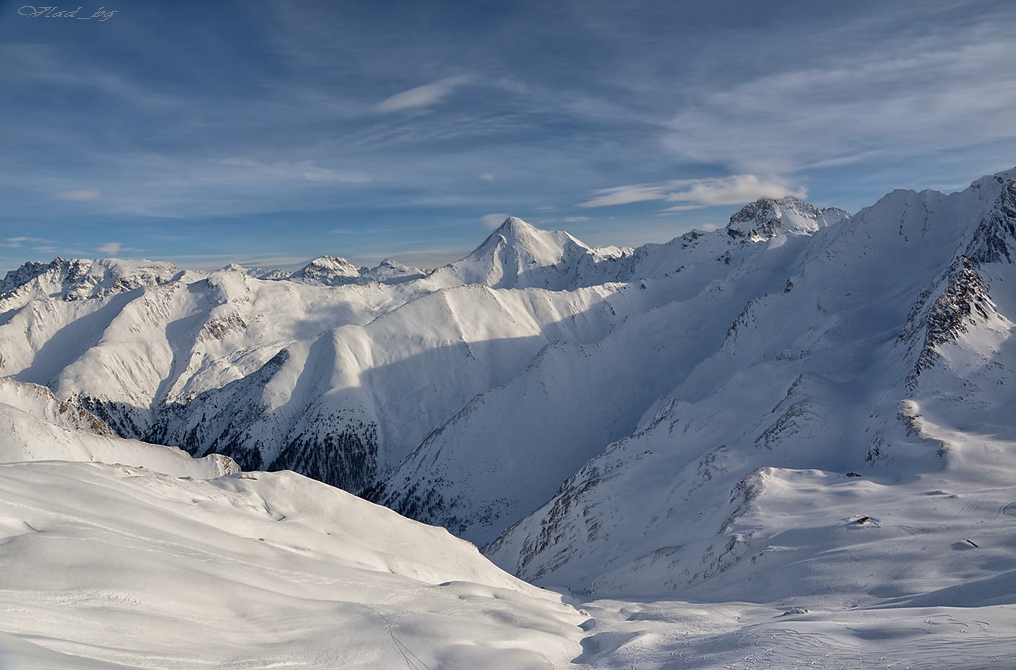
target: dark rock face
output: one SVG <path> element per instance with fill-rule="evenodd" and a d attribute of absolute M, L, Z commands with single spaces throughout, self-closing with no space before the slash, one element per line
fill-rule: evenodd
<path fill-rule="evenodd" d="M 731 216 L 726 230 L 728 235 L 734 239 L 749 236 L 754 232 L 758 236 L 769 238 L 775 236 L 782 225 L 782 213 L 779 205 L 787 206 L 791 205 L 800 206 L 804 204 L 794 198 L 785 198 L 779 201 L 766 199 L 762 199 L 749 204 Z"/>
<path fill-rule="evenodd" d="M 942 359 L 936 348 L 954 341 L 976 323 L 985 321 L 998 313 L 989 295 L 989 288 L 979 271 L 981 264 L 1004 262 L 1012 264 L 1016 243 L 1016 179 L 994 176 L 1001 186 L 1000 194 L 991 211 L 977 227 L 964 253 L 958 256 L 940 279 L 921 294 L 908 317 L 906 326 L 897 340 L 915 347 L 920 340 L 920 350 L 907 383 L 911 390 L 916 387 L 918 376 Z"/>
<path fill-rule="evenodd" d="M 201 393 L 189 402 L 163 405 L 151 410 L 84 396 L 78 399 L 79 404 L 112 426 L 121 436 L 150 442 L 177 446 L 198 457 L 216 452 L 231 457 L 244 470 L 292 470 L 356 494 L 373 484 L 377 476 L 378 428 L 376 422 L 359 420 L 322 412 L 320 408 L 307 408 L 308 417 L 289 433 L 262 398 L 264 388 L 289 360 L 289 351 L 283 349 L 256 372 L 222 387 Z"/>
<path fill-rule="evenodd" d="M 347 423 L 339 432 L 306 432 L 292 438 L 279 455 L 269 466 L 270 470 L 293 470 L 315 478 L 350 492 L 360 494 L 374 482 L 377 473 L 378 429 L 376 422 L 365 423 L 361 421 L 355 424 Z"/>
<path fill-rule="evenodd" d="M 977 263 L 989 263 L 1000 262 L 1003 258 L 1009 263 L 1014 263 L 1013 257 L 1016 252 L 1016 178 L 1003 179 L 995 176 L 1002 184 L 1001 194 L 992 212 L 978 227 L 966 252 L 968 258 Z"/>
<path fill-rule="evenodd" d="M 923 336 L 916 362 L 906 382 L 911 390 L 916 387 L 918 376 L 938 362 L 941 356 L 935 348 L 954 341 L 979 321 L 986 321 L 996 310 L 989 296 L 988 289 L 978 272 L 978 263 L 965 256 L 960 256 L 947 271 L 944 287 L 932 304 L 927 306 L 935 292 L 929 289 L 923 293 L 911 312 L 906 327 L 898 339 L 902 342 L 910 342 L 912 347 Z"/>
<path fill-rule="evenodd" d="M 5 298 L 11 296 L 20 288 L 47 271 L 55 268 L 62 259 L 57 259 L 48 264 L 33 262 L 26 262 L 18 268 L 7 272 L 4 278 L 0 283 L 0 298 Z"/>

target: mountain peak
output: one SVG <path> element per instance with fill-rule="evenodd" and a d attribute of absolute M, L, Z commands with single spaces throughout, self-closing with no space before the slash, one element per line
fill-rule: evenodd
<path fill-rule="evenodd" d="M 383 259 L 377 266 L 361 272 L 361 277 L 381 283 L 396 284 L 424 277 L 427 274 L 419 268 L 407 266 L 391 259 Z"/>
<path fill-rule="evenodd" d="M 547 242 L 542 238 L 557 238 L 564 235 L 570 237 L 567 233 L 555 231 L 544 231 L 517 217 L 510 216 L 495 229 L 471 255 L 472 257 L 478 253 L 485 255 L 493 248 L 501 244 L 510 247 L 520 247 L 542 246 Z M 551 246 L 558 246 L 555 242 Z"/>
<path fill-rule="evenodd" d="M 506 251 L 521 262 L 526 267 L 555 265 L 562 260 L 567 250 L 575 248 L 588 252 L 588 247 L 565 231 L 548 231 L 540 229 L 516 217 L 509 217 L 486 238 L 482 244 L 466 258 L 471 259 L 487 258 L 493 255 L 502 255 Z"/>
<path fill-rule="evenodd" d="M 328 285 L 336 285 L 353 281 L 360 276 L 363 269 L 355 265 L 344 258 L 326 255 L 312 260 L 302 268 L 290 276 L 291 279 L 302 280 L 311 283 L 318 283 Z"/>
<path fill-rule="evenodd" d="M 462 283 L 478 283 L 497 288 L 513 288 L 527 286 L 538 286 L 546 288 L 568 284 L 558 275 L 567 274 L 567 268 L 572 268 L 579 259 L 592 253 L 589 247 L 566 232 L 542 230 L 516 217 L 509 217 L 496 229 L 469 255 L 447 267 L 446 273 Z M 547 275 L 548 270 L 554 277 Z"/>
<path fill-rule="evenodd" d="M 749 204 L 731 216 L 726 229 L 729 236 L 733 238 L 744 238 L 753 242 L 767 240 L 781 233 L 810 235 L 816 233 L 818 229 L 849 218 L 849 212 L 836 208 L 817 208 L 792 196 L 777 199 L 763 198 Z"/>
<path fill-rule="evenodd" d="M 137 289 L 142 287 L 170 282 L 179 274 L 178 270 L 169 262 L 139 260 L 106 259 L 88 260 L 72 259 L 68 260 L 58 257 L 48 264 L 29 262 L 8 273 L 0 282 L 0 299 L 12 296 L 15 292 L 35 293 L 41 296 L 59 294 L 63 300 L 71 301 L 93 298 L 100 298 Z"/>
<path fill-rule="evenodd" d="M 537 228 L 517 217 L 509 216 L 505 220 L 494 232 L 502 234 L 509 234 L 514 235 L 522 232 L 539 231 Z"/>

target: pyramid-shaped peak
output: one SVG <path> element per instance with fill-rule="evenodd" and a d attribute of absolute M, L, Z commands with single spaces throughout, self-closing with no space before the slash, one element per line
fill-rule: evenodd
<path fill-rule="evenodd" d="M 522 240 L 536 236 L 550 234 L 549 231 L 544 231 L 528 223 L 522 219 L 514 216 L 509 216 L 496 228 L 488 238 L 489 239 L 503 238 L 508 244 L 514 244 Z"/>
<path fill-rule="evenodd" d="M 539 265 L 549 265 L 560 261 L 566 247 L 576 246 L 584 250 L 589 249 L 584 244 L 564 231 L 549 231 L 538 228 L 517 217 L 510 216 L 496 229 L 485 240 L 469 257 L 485 257 L 501 248 L 509 248 L 527 257 L 527 261 L 534 261 Z"/>
<path fill-rule="evenodd" d="M 517 217 L 509 216 L 505 220 L 495 231 L 500 232 L 527 231 L 537 230 L 534 226 Z"/>
<path fill-rule="evenodd" d="M 541 230 L 517 217 L 508 217 L 497 229 L 493 230 L 483 242 L 467 256 L 447 267 L 447 272 L 463 283 L 476 283 L 499 288 L 512 288 L 524 286 L 539 286 L 544 288 L 561 285 L 560 277 L 566 268 L 573 267 L 583 257 L 592 253 L 590 248 L 566 232 Z M 557 268 L 548 274 L 541 274 L 540 269 Z"/>

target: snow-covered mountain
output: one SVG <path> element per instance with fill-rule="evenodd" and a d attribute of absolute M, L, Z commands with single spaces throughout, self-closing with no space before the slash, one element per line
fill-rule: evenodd
<path fill-rule="evenodd" d="M 369 271 L 336 257 L 320 257 L 295 273 L 267 278 L 234 265 L 210 274 L 178 271 L 166 264 L 120 261 L 63 261 L 25 266 L 7 275 L 0 296 L 1 373 L 42 385 L 94 412 L 123 436 L 181 446 L 193 454 L 224 453 L 248 469 L 295 469 L 485 544 L 548 501 L 562 483 L 613 443 L 641 430 L 662 406 L 715 401 L 726 384 L 743 385 L 749 370 L 764 364 L 786 370 L 789 382 L 768 378 L 751 396 L 783 395 L 792 384 L 841 388 L 821 377 L 867 360 L 880 375 L 894 369 L 886 344 L 907 330 L 909 352 L 940 281 L 965 276 L 965 286 L 978 286 L 976 265 L 1006 256 L 1005 238 L 980 226 L 994 215 L 1004 233 L 1007 174 L 984 178 L 962 194 L 896 192 L 854 218 L 841 210 L 816 208 L 792 198 L 758 201 L 733 214 L 727 228 L 633 249 L 593 250 L 566 233 L 543 231 L 510 217 L 465 259 L 428 273 L 385 263 Z M 814 421 L 852 425 L 870 401 L 863 393 Z M 742 412 L 736 429 L 744 433 L 775 406 Z M 836 448 L 846 470 L 864 466 Z M 891 395 L 891 380 L 881 378 L 871 386 Z M 935 354 L 923 346 L 920 368 Z"/>
<path fill-rule="evenodd" d="M 292 468 L 355 492 L 378 484 L 434 431 L 457 415 L 468 403 L 525 372 L 545 348 L 556 343 L 596 343 L 627 317 L 606 302 L 621 286 L 594 282 L 577 271 L 599 272 L 605 260 L 626 255 L 587 249 L 563 233 L 547 233 L 510 218 L 480 249 L 464 261 L 412 280 L 402 273 L 389 283 L 333 280 L 340 270 L 354 271 L 337 260 L 317 261 L 289 278 L 261 279 L 234 265 L 209 274 L 150 270 L 148 264 L 119 261 L 78 261 L 26 266 L 6 278 L 0 336 L 5 345 L 0 371 L 22 381 L 42 384 L 100 416 L 121 435 L 180 446 L 197 455 L 214 452 L 229 454 L 245 468 Z M 569 272 L 579 286 L 567 291 L 511 290 L 467 282 L 483 262 L 499 271 L 492 283 L 562 282 Z M 518 518 L 551 494 L 563 479 L 596 452 L 587 448 L 566 459 Z M 514 276 L 505 271 L 505 235 L 518 253 Z M 78 275 L 98 278 L 87 284 L 93 291 L 85 296 L 75 281 Z M 308 270 L 330 269 L 330 280 Z M 626 309 L 642 311 L 645 298 Z M 627 424 L 643 410 L 628 410 Z"/>
<path fill-rule="evenodd" d="M 278 272 L 254 272 L 253 276 L 265 279 L 285 279 L 332 286 L 348 284 L 365 284 L 374 282 L 389 284 L 394 284 L 423 277 L 426 273 L 420 269 L 411 267 L 386 259 L 373 268 L 357 266 L 342 257 L 322 256 L 312 261 L 300 269 L 292 273 Z"/>
<path fill-rule="evenodd" d="M 838 223 L 850 218 L 849 212 L 835 208 L 816 208 L 793 197 L 789 196 L 778 200 L 772 199 L 760 200 L 745 207 L 731 217 L 726 229 L 727 234 L 734 238 L 744 237 L 753 242 L 768 240 L 782 233 L 813 234 L 821 228 Z"/>
<path fill-rule="evenodd" d="M 845 552 L 875 571 L 865 576 L 866 590 L 882 598 L 972 579 L 995 580 L 1011 526 L 1008 518 L 1016 461 L 1016 421 L 1011 413 L 1016 356 L 1011 337 L 1016 316 L 1016 268 L 1010 260 L 1016 250 L 1016 175 L 1015 171 L 983 179 L 957 195 L 896 191 L 842 224 L 821 230 L 786 264 L 786 287 L 748 300 L 715 351 L 705 353 L 630 434 L 587 463 L 543 508 L 505 533 L 486 552 L 498 563 L 530 580 L 601 593 L 746 593 L 763 600 L 774 598 L 796 578 L 798 595 L 820 593 L 859 600 L 857 575 L 840 570 Z M 769 251 L 742 261 L 734 273 L 750 278 L 768 263 Z M 968 546 L 980 547 L 974 555 L 945 551 L 923 561 L 919 552 Z M 976 524 L 961 518 L 970 504 L 984 509 Z"/>
<path fill-rule="evenodd" d="M 45 506 L 22 480 L 56 491 L 74 479 L 76 499 L 107 508 L 104 490 L 143 507 L 157 489 L 175 510 L 203 500 L 238 529 L 254 527 L 223 509 L 283 510 L 287 519 L 332 499 L 297 535 L 276 538 L 265 549 L 299 556 L 311 530 L 353 515 L 403 534 L 402 520 L 291 474 L 221 476 L 235 467 L 220 456 L 191 461 L 181 452 L 123 438 L 178 445 L 194 455 L 226 454 L 246 469 L 295 469 L 477 542 L 497 565 L 535 584 L 566 587 L 580 598 L 587 620 L 534 590 L 492 618 L 528 622 L 551 637 L 516 648 L 555 647 L 554 660 L 598 667 L 663 666 L 805 666 L 816 648 L 850 657 L 847 667 L 869 667 L 884 657 L 915 666 L 1000 667 L 1014 655 L 1016 590 L 1012 522 L 1016 501 L 1016 419 L 1012 418 L 1016 295 L 1016 169 L 983 178 L 959 193 L 896 191 L 853 216 L 788 199 L 755 202 L 732 215 L 728 227 L 633 249 L 592 249 L 565 233 L 544 231 L 510 218 L 465 259 L 426 273 L 393 265 L 364 270 L 335 257 L 321 257 L 296 272 L 268 274 L 232 266 L 210 273 L 177 270 L 168 264 L 106 260 L 25 264 L 0 283 L 0 403 L 4 459 L 114 462 L 192 478 L 170 484 L 153 474 L 129 491 L 103 465 L 30 463 L 9 478 L 10 503 L 69 519 L 68 509 Z M 467 581 L 525 591 L 474 554 L 469 563 Z M 451 551 L 444 538 L 391 551 L 400 556 Z M 241 620 L 265 616 L 279 636 L 286 624 L 243 600 Z M 171 525 L 151 510 L 152 527 L 129 535 L 161 537 Z M 212 539 L 190 525 L 179 534 L 226 548 L 236 537 Z M 421 585 L 407 582 L 372 599 L 401 599 Z M 292 578 L 321 584 L 320 566 L 308 564 Z M 273 552 L 256 569 L 274 574 L 285 561 Z M 36 538 L 25 560 L 50 560 Z M 288 588 L 280 606 L 305 610 Z M 84 505 L 76 523 L 98 527 Z M 679 599 L 718 604 L 707 613 Z M 29 542 L 16 514 L 7 525 Z M 186 518 L 208 524 L 200 504 Z M 426 646 L 430 666 L 446 652 Z M 311 645 L 330 659 L 341 653 Z"/>
<path fill-rule="evenodd" d="M 631 255 L 632 249 L 612 247 L 608 249 L 590 248 L 566 232 L 542 231 L 515 217 L 509 217 L 501 226 L 491 233 L 481 245 L 465 258 L 434 272 L 434 280 L 452 285 L 463 284 L 478 284 L 497 289 L 526 288 L 542 288 L 554 291 L 571 291 L 581 287 L 615 281 L 625 274 L 625 264 L 617 262 Z"/>

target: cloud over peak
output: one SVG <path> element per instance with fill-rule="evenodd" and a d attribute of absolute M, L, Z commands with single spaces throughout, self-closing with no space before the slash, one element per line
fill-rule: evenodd
<path fill-rule="evenodd" d="M 120 242 L 111 242 L 98 247 L 97 250 L 102 253 L 111 255 L 119 253 L 126 250 Z"/>
<path fill-rule="evenodd" d="M 726 205 L 746 203 L 762 198 L 779 198 L 790 196 L 802 198 L 807 194 L 803 188 L 793 189 L 779 178 L 761 178 L 752 174 L 718 178 L 676 180 L 658 184 L 640 184 L 615 187 L 596 191 L 594 197 L 578 206 L 585 207 L 604 207 L 651 201 L 659 201 L 679 203 L 663 211 L 680 211 L 716 205 Z"/>
<path fill-rule="evenodd" d="M 506 213 L 501 212 L 497 213 L 493 213 L 485 215 L 481 218 L 481 222 L 484 228 L 491 230 L 498 228 L 510 215 Z"/>

